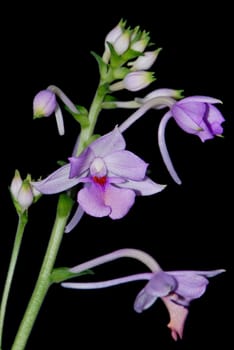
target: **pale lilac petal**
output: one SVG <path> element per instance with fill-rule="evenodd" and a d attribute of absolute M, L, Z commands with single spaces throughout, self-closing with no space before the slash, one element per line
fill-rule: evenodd
<path fill-rule="evenodd" d="M 211 105 L 210 104 L 207 118 L 208 122 L 212 124 L 212 123 L 216 122 L 220 124 L 225 121 L 225 120 L 222 114 L 221 113 L 215 106 Z"/>
<path fill-rule="evenodd" d="M 46 194 L 52 194 L 61 192 L 71 188 L 80 182 L 79 178 L 75 178 L 71 179 L 69 178 L 70 168 L 70 164 L 65 164 L 67 165 L 63 166 L 51 174 L 46 178 L 40 181 L 35 182 L 31 182 L 32 186 L 41 193 Z"/>
<path fill-rule="evenodd" d="M 170 300 L 172 296 L 167 296 L 162 298 L 163 301 L 169 313 L 170 318 L 170 322 L 167 326 L 171 329 L 171 333 L 172 337 L 175 341 L 178 339 L 178 335 L 182 340 L 185 322 L 188 314 L 188 309 Z"/>
<path fill-rule="evenodd" d="M 201 130 L 199 130 L 193 134 L 197 135 L 200 138 L 202 142 L 206 142 L 204 141 L 214 138 L 214 135 L 210 128 L 210 126 L 209 126 L 203 121 L 200 126 L 201 128 Z"/>
<path fill-rule="evenodd" d="M 204 276 L 198 275 L 194 273 L 189 273 L 185 274 L 177 273 L 179 274 L 174 275 L 178 283 L 178 286 L 175 293 L 181 296 L 189 302 L 190 300 L 195 299 L 201 297 L 204 293 L 209 282 Z"/>
<path fill-rule="evenodd" d="M 134 181 L 132 180 L 121 183 L 120 182 L 117 186 L 121 188 L 126 188 L 134 190 L 136 193 L 136 194 L 144 196 L 155 194 L 162 191 L 166 186 L 167 185 L 163 185 L 156 183 L 149 178 L 147 177 L 142 181 Z"/>
<path fill-rule="evenodd" d="M 183 98 L 183 99 L 177 102 L 177 104 L 183 104 L 184 102 L 186 103 L 195 102 L 204 103 L 213 104 L 218 103 L 222 103 L 222 101 L 218 99 L 212 97 L 204 96 L 191 96 L 189 97 Z"/>
<path fill-rule="evenodd" d="M 174 118 L 179 126 L 185 131 L 189 133 L 197 133 L 201 128 L 201 124 L 206 113 L 208 107 L 206 104 L 198 103 L 191 103 L 193 102 L 180 104 L 177 101 L 177 103 L 173 105 L 171 110 Z"/>
<path fill-rule="evenodd" d="M 145 293 L 144 289 L 140 291 L 140 292 L 137 296 L 134 303 L 134 310 L 138 313 L 140 313 L 152 306 L 156 301 L 157 300 L 157 296 L 155 296 Z"/>
<path fill-rule="evenodd" d="M 111 185 L 107 185 L 105 190 L 104 199 L 106 205 L 111 207 L 111 212 L 109 216 L 113 219 L 119 219 L 125 216 L 128 212 L 134 203 L 135 201 L 135 195 L 134 191 L 127 189 L 120 189 Z"/>
<path fill-rule="evenodd" d="M 195 274 L 203 276 L 208 278 L 216 276 L 226 271 L 225 269 L 217 269 L 213 270 L 206 270 L 208 271 L 202 270 L 187 270 L 171 271 L 167 271 L 170 275 L 175 276 L 179 274 Z"/>
<path fill-rule="evenodd" d="M 88 147 L 77 157 L 72 157 L 68 158 L 71 166 L 71 168 L 69 176 L 71 178 L 79 176 L 83 173 L 89 169 L 91 163 L 95 156 L 92 150 Z"/>
<path fill-rule="evenodd" d="M 115 127 L 115 129 L 109 133 L 99 138 L 90 144 L 89 147 L 92 149 L 96 156 L 103 157 L 113 152 L 118 151 L 125 149 L 126 145 L 125 141 L 122 135 L 117 127 Z"/>
<path fill-rule="evenodd" d="M 109 171 L 115 175 L 134 180 L 141 180 L 144 178 L 145 174 L 148 164 L 146 163 L 140 158 L 131 152 L 127 151 L 118 151 L 110 154 L 105 157 L 104 160 Z"/>
<path fill-rule="evenodd" d="M 187 305 L 191 300 L 201 297 L 204 293 L 209 282 L 207 278 L 215 276 L 225 271 L 221 269 L 217 270 L 207 271 L 177 271 L 167 272 L 177 280 L 178 284 L 177 288 L 175 292 L 187 301 Z"/>
<path fill-rule="evenodd" d="M 66 225 L 65 229 L 65 233 L 69 233 L 79 222 L 83 216 L 84 212 L 84 211 L 79 204 L 72 218 L 68 224 Z"/>
<path fill-rule="evenodd" d="M 101 187 L 94 184 L 90 184 L 79 191 L 77 199 L 83 210 L 88 214 L 95 217 L 101 217 L 108 216 L 111 212 L 111 207 L 105 204 L 104 199 L 104 191 Z"/>
<path fill-rule="evenodd" d="M 163 271 L 159 271 L 155 273 L 154 273 L 152 277 L 145 287 L 144 289 L 146 293 L 155 296 L 160 297 L 165 296 L 172 292 L 176 290 L 178 283 L 176 278 L 167 273 Z"/>

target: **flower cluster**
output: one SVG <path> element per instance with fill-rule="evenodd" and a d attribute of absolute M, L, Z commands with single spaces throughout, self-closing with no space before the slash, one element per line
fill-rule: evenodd
<path fill-rule="evenodd" d="M 224 117 L 215 105 L 222 101 L 212 97 L 199 95 L 187 97 L 182 96 L 183 91 L 170 88 L 154 89 L 143 97 L 135 96 L 129 101 L 118 101 L 115 95 L 116 91 L 125 89 L 130 92 L 137 92 L 147 87 L 156 80 L 151 69 L 157 58 L 161 48 L 152 49 L 149 33 L 137 27 L 133 28 L 126 27 L 126 22 L 122 20 L 105 36 L 103 54 L 91 53 L 97 61 L 100 77 L 96 92 L 89 108 L 73 103 L 59 87 L 51 85 L 37 93 L 33 101 L 33 118 L 49 117 L 55 114 L 58 131 L 62 136 L 65 132 L 61 102 L 78 125 L 79 132 L 75 141 L 73 150 L 62 165 L 43 179 L 33 180 L 29 174 L 24 181 L 17 170 L 10 186 L 10 193 L 19 217 L 19 221 L 0 309 L 0 348 L 6 308 L 14 271 L 24 230 L 27 223 L 28 210 L 31 205 L 44 195 L 59 194 L 57 209 L 51 236 L 34 291 L 16 336 L 12 349 L 23 350 L 49 287 L 54 283 L 61 282 L 63 287 L 79 289 L 102 288 L 133 281 L 146 280 L 147 283 L 137 296 L 134 303 L 134 310 L 139 313 L 149 308 L 158 298 L 162 299 L 169 313 L 170 321 L 168 325 L 174 340 L 182 337 L 189 306 L 191 301 L 202 296 L 206 289 L 209 278 L 224 272 L 224 268 L 207 271 L 163 271 L 156 261 L 144 251 L 133 249 L 121 249 L 71 268 L 54 269 L 54 265 L 64 232 L 69 232 L 73 230 L 85 214 L 98 218 L 107 217 L 113 220 L 122 219 L 132 208 L 137 196 L 152 196 L 164 190 L 166 185 L 157 183 L 154 179 L 155 175 L 151 172 L 151 179 L 147 175 L 149 164 L 128 149 L 123 133 L 151 109 L 156 113 L 164 111 L 158 127 L 158 144 L 164 163 L 172 178 L 179 185 L 181 181 L 170 158 L 165 139 L 165 129 L 169 120 L 173 119 L 180 128 L 187 133 L 196 135 L 204 142 L 217 136 L 222 136 Z M 150 271 L 105 281 L 84 283 L 76 282 L 65 282 L 96 266 L 123 257 L 130 257 L 142 262 Z M 135 109 L 122 123 L 113 126 L 109 132 L 104 135 L 96 134 L 96 125 L 102 109 Z M 73 203 L 77 203 L 76 208 L 73 213 Z"/>

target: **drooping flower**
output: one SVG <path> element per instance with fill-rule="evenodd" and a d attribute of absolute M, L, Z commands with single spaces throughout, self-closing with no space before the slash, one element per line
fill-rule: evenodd
<path fill-rule="evenodd" d="M 44 180 L 33 183 L 33 186 L 42 193 L 47 194 L 57 193 L 68 189 L 80 183 L 84 183 L 84 187 L 78 191 L 77 200 L 82 209 L 91 216 L 100 217 L 108 216 L 113 219 L 119 219 L 126 215 L 134 203 L 136 194 L 145 196 L 154 194 L 164 189 L 166 185 L 161 185 L 154 182 L 146 176 L 146 170 L 148 166 L 142 159 L 130 152 L 125 150 L 126 145 L 123 137 L 116 126 L 113 131 L 101 137 L 92 143 L 77 157 L 69 157 L 69 164 L 62 167 L 50 175 Z"/>
<path fill-rule="evenodd" d="M 165 164 L 174 181 L 180 184 L 181 182 L 174 168 L 167 149 L 165 139 L 165 129 L 168 122 L 172 117 L 181 128 L 188 133 L 197 135 L 203 142 L 216 136 L 221 136 L 223 132 L 222 124 L 225 120 L 221 113 L 213 104 L 222 102 L 219 100 L 211 97 L 203 96 L 193 96 L 191 97 L 184 98 L 179 101 L 175 102 L 161 120 L 158 131 L 158 137 L 159 147 Z"/>
<path fill-rule="evenodd" d="M 158 298 L 162 298 L 163 301 L 168 310 L 170 318 L 168 326 L 171 330 L 171 334 L 174 340 L 178 340 L 178 337 L 182 338 L 183 334 L 184 326 L 189 310 L 188 309 L 191 301 L 202 296 L 206 290 L 207 286 L 209 282 L 207 278 L 215 276 L 225 271 L 222 268 L 217 270 L 205 271 L 171 271 L 167 272 L 161 271 L 152 274 L 151 278 L 144 288 L 140 292 L 137 296 L 134 305 L 135 311 L 139 313 L 149 308 Z"/>
<path fill-rule="evenodd" d="M 65 282 L 61 285 L 66 288 L 77 289 L 94 289 L 105 288 L 135 281 L 146 280 L 148 281 L 144 288 L 138 294 L 134 303 L 134 308 L 136 312 L 140 313 L 152 306 L 158 298 L 162 299 L 169 313 L 170 320 L 168 326 L 171 331 L 171 335 L 175 341 L 178 337 L 182 338 L 183 334 L 184 326 L 189 310 L 190 301 L 201 297 L 205 292 L 209 282 L 208 279 L 226 271 L 223 269 L 219 269 L 207 271 L 163 271 L 155 259 L 145 252 L 137 249 L 126 248 L 115 251 L 80 264 L 69 269 L 70 273 L 78 273 L 120 258 L 133 258 L 143 263 L 151 272 L 141 273 L 103 281 L 89 282 Z"/>
<path fill-rule="evenodd" d="M 209 139 L 211 139 L 218 135 L 218 136 L 222 135 L 223 131 L 223 127 L 220 125 L 224 122 L 224 118 L 221 113 L 213 104 L 217 103 L 221 103 L 221 101 L 217 99 L 211 97 L 203 96 L 192 96 L 183 99 L 177 102 L 172 106 L 171 111 L 173 117 L 177 123 L 182 129 L 188 133 L 194 134 L 198 136 L 203 142 Z"/>

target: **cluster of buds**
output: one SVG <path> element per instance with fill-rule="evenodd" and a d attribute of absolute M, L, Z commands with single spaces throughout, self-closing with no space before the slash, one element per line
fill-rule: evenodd
<path fill-rule="evenodd" d="M 16 170 L 10 186 L 10 191 L 12 199 L 13 202 L 18 213 L 19 214 L 21 214 L 27 211 L 27 210 L 32 204 L 33 203 L 37 201 L 41 195 L 31 184 L 31 177 L 29 174 L 23 181 L 20 174 L 18 170 Z"/>
<path fill-rule="evenodd" d="M 102 69 L 103 72 L 106 79 L 106 74 L 108 74 L 108 81 L 120 80 L 115 82 L 109 86 L 110 91 L 116 91 L 124 89 L 131 91 L 138 91 L 146 87 L 155 80 L 153 72 L 148 71 L 152 66 L 156 60 L 161 49 L 161 48 L 155 50 L 147 51 L 147 47 L 151 45 L 149 33 L 145 31 L 140 30 L 139 26 L 132 29 L 130 28 L 125 28 L 126 24 L 122 19 L 107 35 L 105 39 L 105 50 L 102 59 L 102 67 L 106 65 L 106 70 Z"/>

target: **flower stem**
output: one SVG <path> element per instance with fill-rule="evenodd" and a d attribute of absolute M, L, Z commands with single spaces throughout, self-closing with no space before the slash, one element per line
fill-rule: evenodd
<path fill-rule="evenodd" d="M 51 235 L 39 275 L 33 292 L 22 320 L 14 341 L 12 348 L 12 350 L 22 350 L 24 349 L 42 304 L 49 288 L 51 284 L 51 273 L 54 266 L 55 261 L 62 239 L 64 231 L 65 226 L 69 215 L 72 208 L 73 203 L 70 197 L 65 194 L 61 194 L 59 198 L 55 220 Z"/>
<path fill-rule="evenodd" d="M 11 286 L 14 273 L 18 257 L 21 244 L 23 235 L 26 225 L 28 221 L 28 217 L 27 212 L 23 212 L 25 213 L 19 214 L 18 224 L 14 243 L 8 270 L 5 284 L 2 296 L 0 311 L 0 350 L 2 346 L 2 339 L 4 322 L 7 304 Z"/>
<path fill-rule="evenodd" d="M 77 156 L 80 154 L 87 145 L 87 143 L 92 135 L 94 131 L 98 116 L 102 108 L 102 103 L 104 99 L 105 95 L 107 91 L 104 85 L 99 85 L 99 87 L 98 87 L 90 107 L 89 114 L 89 126 L 82 129 L 80 134 L 79 137 L 79 141 L 78 145 L 74 146 L 78 149 L 74 150 L 73 149 L 73 154 Z"/>

